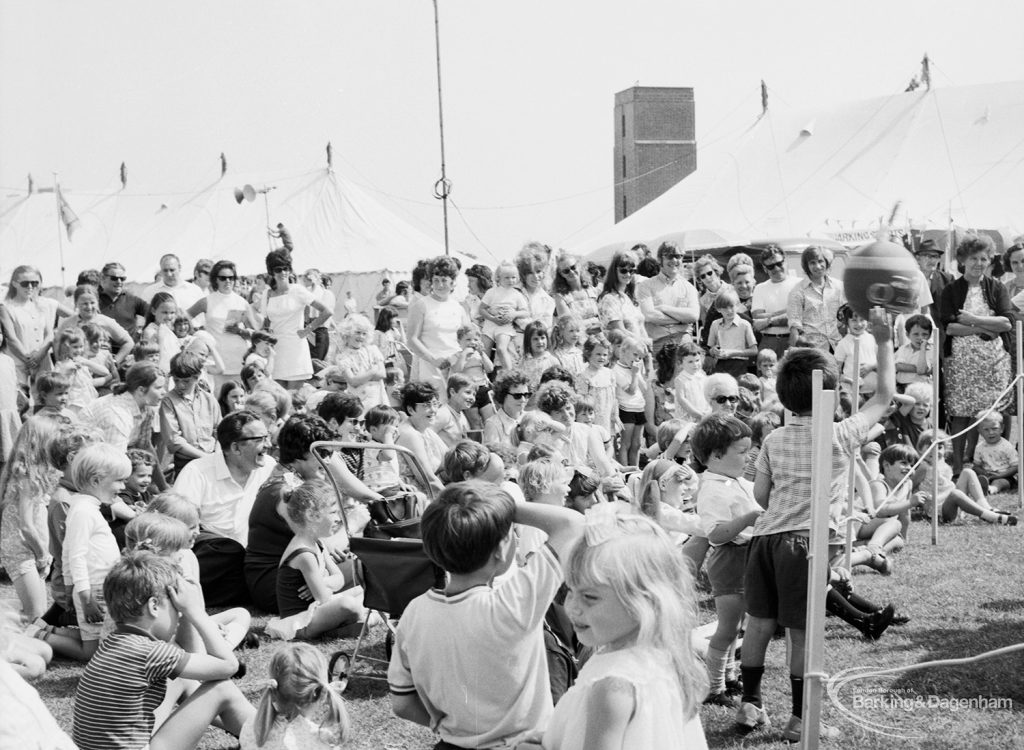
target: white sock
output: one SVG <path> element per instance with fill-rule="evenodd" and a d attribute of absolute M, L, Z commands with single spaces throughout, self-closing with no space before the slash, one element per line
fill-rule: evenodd
<path fill-rule="evenodd" d="M 708 671 L 710 684 L 709 689 L 710 694 L 722 693 L 725 689 L 725 674 L 728 651 L 715 648 L 709 645 L 705 659 L 706 667 Z"/>

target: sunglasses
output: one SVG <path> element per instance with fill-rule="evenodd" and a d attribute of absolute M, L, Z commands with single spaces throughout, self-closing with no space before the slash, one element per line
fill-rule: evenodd
<path fill-rule="evenodd" d="M 515 393 L 509 393 L 508 395 L 513 398 L 518 400 L 527 399 L 532 395 L 530 392 L 519 392 Z"/>
<path fill-rule="evenodd" d="M 279 267 L 272 269 L 271 273 L 275 275 L 283 273 L 291 273 L 292 269 L 289 267 Z"/>
<path fill-rule="evenodd" d="M 714 276 L 716 275 L 716 271 L 710 270 L 705 272 L 698 275 L 698 279 L 702 279 Z"/>
<path fill-rule="evenodd" d="M 120 276 L 116 275 L 106 274 L 106 278 L 112 281 L 117 282 L 125 282 L 128 278 L 125 276 Z"/>
<path fill-rule="evenodd" d="M 264 435 L 248 437 L 239 438 L 234 442 L 246 442 L 255 441 L 266 442 L 270 442 L 271 439 L 269 433 Z"/>
<path fill-rule="evenodd" d="M 661 257 L 666 261 L 678 261 L 683 259 L 683 254 L 667 253 Z"/>
<path fill-rule="evenodd" d="M 767 263 L 763 264 L 764 270 L 771 271 L 780 268 L 784 267 L 784 261 L 779 261 L 772 263 Z"/>
<path fill-rule="evenodd" d="M 566 275 L 570 273 L 577 273 L 577 266 L 576 264 L 560 269 L 559 273 Z"/>
<path fill-rule="evenodd" d="M 220 281 L 232 281 L 236 279 L 236 275 L 219 275 L 215 278 Z"/>
<path fill-rule="evenodd" d="M 636 266 L 632 264 L 619 264 L 618 268 L 620 272 L 628 274 L 635 273 L 636 269 Z"/>
<path fill-rule="evenodd" d="M 38 288 L 40 285 L 40 281 L 30 280 L 23 280 L 18 282 L 19 286 L 24 289 L 33 288 Z"/>
<path fill-rule="evenodd" d="M 729 404 L 738 404 L 741 399 L 737 396 L 717 396 L 712 399 L 715 403 L 720 405 Z"/>

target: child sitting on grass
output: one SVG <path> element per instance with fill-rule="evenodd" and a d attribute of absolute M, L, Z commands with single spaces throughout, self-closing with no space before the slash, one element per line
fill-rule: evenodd
<path fill-rule="evenodd" d="M 914 479 L 915 487 L 930 495 L 933 487 L 933 472 L 938 472 L 937 494 L 931 498 L 931 504 L 938 509 L 940 523 L 950 523 L 956 520 L 961 510 L 991 524 L 1014 526 L 1018 523 L 1017 517 L 1006 512 L 993 509 L 986 498 L 977 476 L 972 469 L 964 467 L 954 484 L 952 476 L 952 468 L 948 462 L 950 444 L 948 435 L 940 430 L 926 430 L 921 433 L 917 448 L 919 453 L 925 456 L 924 462 L 918 469 Z M 932 442 L 940 442 L 938 466 L 933 466 Z"/>
<path fill-rule="evenodd" d="M 100 506 L 112 504 L 131 472 L 131 464 L 124 453 L 111 445 L 101 443 L 83 447 L 75 457 L 71 467 L 71 482 L 79 491 L 69 499 L 65 535 L 62 553 L 66 587 L 71 586 L 79 631 L 57 631 L 49 627 L 39 634 L 58 654 L 81 661 L 88 661 L 97 650 L 106 609 L 103 588 L 105 577 L 119 558 L 119 551 L 115 537 L 100 512 Z"/>
<path fill-rule="evenodd" d="M 118 492 L 115 501 L 108 506 L 102 505 L 100 510 L 115 536 L 120 549 L 124 550 L 125 544 L 124 529 L 127 523 L 145 510 L 152 498 L 151 489 L 155 460 L 149 451 L 138 449 L 131 449 L 126 453 L 132 465 L 132 473 L 125 482 L 124 488 Z"/>
<path fill-rule="evenodd" d="M 1003 435 L 1003 414 L 993 411 L 978 424 L 977 429 L 981 439 L 977 443 L 974 454 L 974 471 L 981 478 L 987 480 L 989 494 L 995 494 L 1016 488 L 1019 458 L 1016 448 Z"/>
<path fill-rule="evenodd" d="M 103 585 L 103 597 L 118 629 L 104 640 L 79 681 L 75 696 L 73 738 L 80 750 L 108 750 L 115 747 L 147 747 L 151 750 L 187 750 L 195 747 L 213 721 L 236 737 L 255 711 L 230 678 L 238 670 L 238 661 L 203 608 L 198 585 L 180 578 L 174 563 L 151 552 L 130 552 L 113 565 Z M 203 682 L 155 731 L 154 711 L 164 699 L 168 679 L 179 677 Z M 208 653 L 190 655 L 171 642 L 181 620 L 195 627 Z"/>
<path fill-rule="evenodd" d="M 321 540 L 331 536 L 341 525 L 341 513 L 335 493 L 327 483 L 319 479 L 304 483 L 289 494 L 286 501 L 287 521 L 294 535 L 282 555 L 277 578 L 277 596 L 279 617 L 271 619 L 266 626 L 268 635 L 286 640 L 298 639 L 309 640 L 329 631 L 350 626 L 342 632 L 350 637 L 359 633 L 365 613 L 361 605 L 361 589 L 340 590 L 345 582 L 344 574 L 326 551 Z M 314 601 L 309 602 L 298 594 L 301 587 L 307 588 Z"/>
<path fill-rule="evenodd" d="M 553 710 L 542 627 L 544 615 L 564 579 L 559 560 L 580 532 L 584 518 L 571 510 L 535 503 L 517 503 L 497 485 L 479 481 L 451 483 L 424 512 L 421 524 L 424 548 L 428 557 L 450 575 L 445 590 L 433 589 L 411 601 L 399 623 L 388 675 L 393 711 L 400 717 L 434 729 L 443 741 L 459 748 L 513 746 L 532 731 L 545 728 Z M 514 523 L 533 526 L 548 534 L 547 542 L 497 588 L 490 585 L 494 578 L 508 570 L 515 558 Z"/>
<path fill-rule="evenodd" d="M 241 750 L 285 750 L 289 748 L 301 748 L 305 750 L 334 750 L 346 742 L 350 734 L 350 721 L 337 686 L 328 682 L 328 666 L 324 655 L 311 644 L 296 643 L 284 646 L 273 655 L 268 668 L 269 684 L 265 689 L 255 716 L 243 726 L 239 739 Z"/>

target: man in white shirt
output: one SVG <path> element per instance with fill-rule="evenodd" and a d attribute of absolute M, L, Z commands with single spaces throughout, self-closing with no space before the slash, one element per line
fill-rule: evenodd
<path fill-rule="evenodd" d="M 786 311 L 789 293 L 800 280 L 794 276 L 789 276 L 786 269 L 784 252 L 778 245 L 768 245 L 761 254 L 760 263 L 769 277 L 767 281 L 757 284 L 754 288 L 751 304 L 751 314 L 755 332 L 759 337 L 759 348 L 771 349 L 781 358 L 787 348 L 790 333 Z"/>
<path fill-rule="evenodd" d="M 187 310 L 200 299 L 204 296 L 203 290 L 196 285 L 181 278 L 181 264 L 179 258 L 173 254 L 166 254 L 160 258 L 160 280 L 146 287 L 143 292 L 143 301 L 149 304 L 156 293 L 163 292 L 170 293 L 175 299 L 180 310 Z"/>
<path fill-rule="evenodd" d="M 693 326 L 699 315 L 699 295 L 695 287 L 681 276 L 683 254 L 674 242 L 668 241 L 661 244 L 657 252 L 660 270 L 658 275 L 637 283 L 636 298 L 645 319 L 646 330 L 656 352 L 670 342 L 678 344 L 685 335 L 693 335 Z"/>
<path fill-rule="evenodd" d="M 256 414 L 248 411 L 239 411 L 228 415 L 218 424 L 217 437 L 220 450 L 189 462 L 177 477 L 174 489 L 198 507 L 200 518 L 200 532 L 193 549 L 199 561 L 201 582 L 207 606 L 231 606 L 245 603 L 247 592 L 243 568 L 249 525 L 249 516 L 259 489 L 273 471 L 276 462 L 268 453 L 271 442 L 268 430 Z"/>

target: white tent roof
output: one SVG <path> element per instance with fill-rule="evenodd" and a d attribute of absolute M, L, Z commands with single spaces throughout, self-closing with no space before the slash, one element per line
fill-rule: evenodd
<path fill-rule="evenodd" d="M 325 272 L 410 272 L 418 259 L 442 254 L 444 246 L 384 208 L 363 190 L 327 168 L 294 176 L 267 179 L 258 175 L 227 175 L 192 193 L 178 194 L 141 192 L 131 188 L 103 193 L 63 189 L 64 196 L 81 223 L 70 242 L 58 220 L 54 193 L 39 192 L 0 199 L 0 279 L 6 279 L 17 264 L 28 263 L 40 268 L 45 284 L 61 284 L 61 265 L 58 238 L 58 225 L 63 247 L 66 283 L 73 283 L 78 272 L 115 259 L 123 263 L 132 281 L 151 282 L 162 254 L 176 252 L 187 275 L 198 258 L 232 259 L 244 274 L 264 271 L 264 256 L 269 251 L 263 195 L 238 205 L 233 189 L 249 182 L 258 189 L 268 184 L 276 186 L 268 195 L 271 226 L 283 222 L 293 238 L 296 268 L 316 267 Z"/>
<path fill-rule="evenodd" d="M 872 240 L 871 231 L 887 220 L 899 201 L 895 226 L 947 228 L 951 219 L 959 226 L 1024 231 L 1024 81 L 917 91 L 853 103 L 831 109 L 779 114 L 770 109 L 736 139 L 698 152 L 696 172 L 629 217 L 572 249 L 584 255 L 613 243 L 645 241 L 670 232 L 702 228 L 719 228 L 762 239 L 783 236 L 825 236 L 850 244 Z"/>

